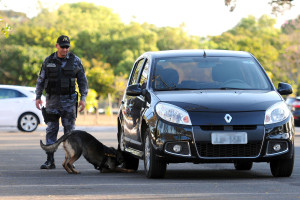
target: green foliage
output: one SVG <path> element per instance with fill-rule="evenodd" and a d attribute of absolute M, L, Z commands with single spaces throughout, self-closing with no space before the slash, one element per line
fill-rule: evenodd
<path fill-rule="evenodd" d="M 299 30 L 300 18 L 300 14 L 296 19 L 292 19 L 287 21 L 282 25 L 281 29 L 284 34 L 289 34 L 295 31 Z"/>
<path fill-rule="evenodd" d="M 8 84 L 21 85 L 36 86 L 36 80 L 38 76 L 40 69 L 44 59 L 47 55 L 47 51 L 45 48 L 34 46 L 7 45 L 2 48 L 6 51 L 1 51 L 0 58 L 0 78 L 1 76 L 0 83 L 3 84 Z"/>
<path fill-rule="evenodd" d="M 277 61 L 279 54 L 278 49 L 280 49 L 280 39 L 279 41 L 280 30 L 274 28 L 276 21 L 268 16 L 263 16 L 256 20 L 256 18 L 252 16 L 243 19 L 232 29 L 226 32 L 219 36 L 212 37 L 211 40 L 214 42 L 210 44 L 219 49 L 228 49 L 242 51 L 246 51 L 252 53 L 259 61 L 264 67 L 268 71 L 272 72 L 274 68 L 275 62 Z"/>
<path fill-rule="evenodd" d="M 96 91 L 93 89 L 89 89 L 89 90 L 86 100 L 86 110 L 95 112 L 95 110 L 98 106 L 96 105 L 98 104 L 97 97 L 98 96 Z"/>
<path fill-rule="evenodd" d="M 3 35 L 7 38 L 8 38 L 9 34 L 9 33 L 11 30 L 11 26 L 4 22 L 4 21 L 1 17 L 0 19 L 0 28 Z"/>
<path fill-rule="evenodd" d="M 116 70 L 115 68 L 115 73 L 118 74 L 129 74 L 133 66 L 133 62 L 134 63 L 136 58 L 134 56 L 133 52 L 130 50 L 125 50 L 122 54 L 122 58 L 123 58 L 119 63 L 117 66 Z"/>
<path fill-rule="evenodd" d="M 95 89 L 95 92 L 96 90 L 98 94 L 106 94 L 110 93 L 114 91 L 114 87 L 113 89 L 112 84 L 114 81 L 114 76 L 113 72 L 110 68 L 110 65 L 106 63 L 92 59 L 89 66 L 91 66 L 85 71 L 87 72 L 87 76 L 89 83 L 89 87 Z"/>
<path fill-rule="evenodd" d="M 281 47 L 282 47 L 281 53 L 277 62 L 276 74 L 278 75 L 278 80 L 282 80 L 282 79 L 289 83 L 293 85 L 293 90 L 294 88 L 295 94 L 299 95 L 299 91 L 296 89 L 300 88 L 300 40 L 299 42 L 300 34 L 300 25 L 299 20 L 297 23 L 297 19 L 300 19 L 300 15 L 296 20 L 293 21 L 296 23 L 292 23 L 293 27 L 293 28 L 289 27 L 289 25 L 284 26 L 283 28 L 285 33 L 280 36 Z"/>
<path fill-rule="evenodd" d="M 193 37 L 188 35 L 184 30 L 184 24 L 183 26 L 178 28 L 170 27 L 163 27 L 159 29 L 158 29 L 157 33 L 158 37 L 157 46 L 159 50 L 163 50 L 182 49 L 195 49 L 199 48 L 199 41 L 198 43 L 199 38 Z"/>

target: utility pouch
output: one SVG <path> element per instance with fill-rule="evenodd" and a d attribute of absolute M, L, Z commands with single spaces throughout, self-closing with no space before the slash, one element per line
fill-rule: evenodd
<path fill-rule="evenodd" d="M 44 107 L 42 107 L 42 114 L 44 118 L 44 122 L 47 124 L 49 122 L 58 122 L 59 120 L 59 115 L 57 114 L 51 114 L 50 112 L 50 114 L 46 112 L 46 108 Z"/>
<path fill-rule="evenodd" d="M 47 114 L 46 109 L 43 105 L 42 109 L 42 113 L 44 120 L 45 123 L 47 124 L 49 120 Z"/>

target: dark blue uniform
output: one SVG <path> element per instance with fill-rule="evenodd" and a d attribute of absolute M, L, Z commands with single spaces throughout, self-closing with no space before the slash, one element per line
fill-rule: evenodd
<path fill-rule="evenodd" d="M 45 59 L 40 73 L 37 81 L 36 90 L 36 99 L 40 99 L 44 88 L 46 91 L 46 110 L 48 114 L 52 115 L 51 120 L 47 123 L 46 136 L 46 144 L 52 144 L 57 141 L 57 136 L 59 128 L 59 118 L 61 118 L 61 121 L 64 128 L 64 133 L 67 133 L 75 128 L 76 112 L 76 106 L 77 96 L 75 92 L 75 82 L 77 79 L 77 82 L 81 96 L 80 100 L 85 101 L 88 91 L 88 84 L 82 64 L 80 58 L 75 55 L 69 52 L 64 59 L 57 57 L 56 52 Z"/>

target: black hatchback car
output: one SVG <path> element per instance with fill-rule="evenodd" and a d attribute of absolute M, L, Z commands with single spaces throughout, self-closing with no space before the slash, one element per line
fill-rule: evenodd
<path fill-rule="evenodd" d="M 170 50 L 172 51 L 147 52 L 140 56 L 134 64 L 119 112 L 118 121 L 118 148 L 126 153 L 124 167 L 137 170 L 140 158 L 144 160 L 145 175 L 149 178 L 163 178 L 166 172 L 167 164 L 187 162 L 196 163 L 233 163 L 236 170 L 250 170 L 254 162 L 270 162 L 270 168 L 274 177 L 287 177 L 292 174 L 294 163 L 294 119 L 284 100 L 281 95 L 292 94 L 292 86 L 285 83 L 279 83 L 276 90 L 263 68 L 252 54 L 246 52 L 217 50 Z"/>

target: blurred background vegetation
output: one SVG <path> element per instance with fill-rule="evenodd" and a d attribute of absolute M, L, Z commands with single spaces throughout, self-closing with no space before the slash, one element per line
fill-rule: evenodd
<path fill-rule="evenodd" d="M 57 37 L 63 33 L 71 37 L 71 51 L 78 55 L 82 60 L 89 83 L 90 92 L 87 101 L 87 109 L 92 112 L 100 103 L 110 102 L 114 107 L 118 107 L 125 89 L 130 71 L 136 58 L 146 51 L 152 51 L 176 49 L 225 49 L 247 51 L 253 54 L 263 66 L 276 86 L 280 81 L 292 84 L 295 96 L 299 94 L 298 90 L 300 75 L 300 17 L 287 21 L 280 29 L 274 28 L 276 20 L 266 15 L 258 19 L 252 16 L 243 19 L 233 28 L 217 36 L 202 37 L 189 35 L 185 30 L 184 23 L 179 27 L 159 27 L 146 23 L 141 24 L 133 21 L 127 25 L 123 23 L 118 14 L 114 13 L 112 9 L 90 3 L 75 3 L 61 5 L 57 10 L 51 11 L 44 9 L 36 17 L 29 19 L 25 14 L 12 11 L 0 11 L 1 21 L 5 21 L 0 38 L 0 84 L 26 85 L 35 87 L 37 78 L 44 59 L 54 51 Z M 107 107 L 109 103 L 103 106 Z"/>

